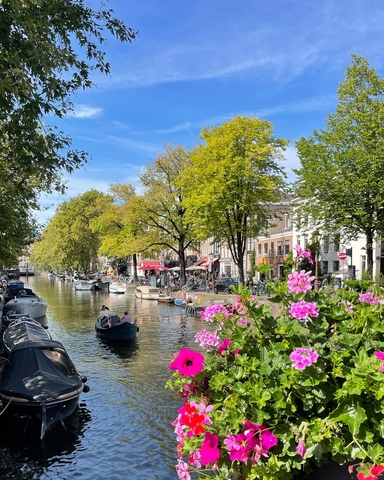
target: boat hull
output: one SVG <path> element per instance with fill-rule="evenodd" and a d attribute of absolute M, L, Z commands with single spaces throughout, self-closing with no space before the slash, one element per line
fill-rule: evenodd
<path fill-rule="evenodd" d="M 159 294 L 159 289 L 155 287 L 143 286 L 141 286 L 136 288 L 135 293 L 136 298 L 148 300 L 158 300 Z"/>
<path fill-rule="evenodd" d="M 100 321 L 98 320 L 95 325 L 95 329 L 97 337 L 104 340 L 119 341 L 127 341 L 136 339 L 137 335 L 138 327 L 134 324 L 128 322 L 108 328 L 102 328 L 100 325 Z"/>
<path fill-rule="evenodd" d="M 75 290 L 79 290 L 83 291 L 92 290 L 96 287 L 95 286 L 93 282 L 83 281 L 76 281 L 75 280 L 74 285 Z"/>
<path fill-rule="evenodd" d="M 95 289 L 98 290 L 109 290 L 110 283 L 108 282 L 96 282 L 95 285 Z"/>
<path fill-rule="evenodd" d="M 126 292 L 126 288 L 127 288 L 125 284 L 121 283 L 112 282 L 109 286 L 109 291 L 110 293 L 125 294 Z"/>
<path fill-rule="evenodd" d="M 35 319 L 40 318 L 45 316 L 47 311 L 47 303 L 42 299 L 38 297 L 31 298 L 19 297 L 21 298 L 12 299 L 5 304 L 4 308 L 4 312 L 11 310 L 14 312 L 19 314 L 30 315 Z"/>

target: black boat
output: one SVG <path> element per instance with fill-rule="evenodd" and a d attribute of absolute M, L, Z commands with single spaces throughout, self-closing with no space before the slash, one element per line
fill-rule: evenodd
<path fill-rule="evenodd" d="M 10 324 L 16 320 L 20 319 L 24 321 L 35 321 L 34 317 L 33 316 L 29 314 L 15 313 L 13 311 L 10 311 L 6 312 L 2 319 L 2 325 L 3 331 L 7 329 Z M 43 326 L 44 328 L 48 328 L 47 326 Z"/>
<path fill-rule="evenodd" d="M 83 392 L 89 391 L 89 387 L 85 383 L 87 379 L 80 376 L 62 344 L 53 340 L 46 340 L 37 342 L 27 341 L 16 345 L 10 353 L 7 361 L 4 365 L 0 380 L 0 396 L 3 406 L 2 414 L 11 415 L 13 419 L 22 421 L 25 429 L 34 426 L 40 428 L 40 440 L 44 437 L 46 431 L 58 423 L 60 423 L 65 427 L 63 420 L 72 414 L 78 403 L 79 396 Z"/>
<path fill-rule="evenodd" d="M 31 317 L 22 315 L 20 318 L 13 320 L 3 334 L 3 343 L 7 351 L 9 352 L 18 344 L 29 341 L 39 341 L 52 340 L 50 333 L 37 321 Z"/>

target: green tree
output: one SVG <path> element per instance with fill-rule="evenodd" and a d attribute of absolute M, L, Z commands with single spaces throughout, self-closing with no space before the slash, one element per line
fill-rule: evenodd
<path fill-rule="evenodd" d="M 139 177 L 143 187 L 143 194 L 140 198 L 139 207 L 137 211 L 137 217 L 147 228 L 146 235 L 142 240 L 147 249 L 152 248 L 158 251 L 165 249 L 175 252 L 180 262 L 180 274 L 181 282 L 185 284 L 186 253 L 187 249 L 196 247 L 196 237 L 192 221 L 187 219 L 187 212 L 184 203 L 185 196 L 183 187 L 178 185 L 177 181 L 180 175 L 189 164 L 189 156 L 182 146 L 167 145 L 164 151 L 158 154 L 154 161 L 146 166 L 144 171 Z"/>
<path fill-rule="evenodd" d="M 100 238 L 98 233 L 93 231 L 90 226 L 94 218 L 102 214 L 100 206 L 105 203 L 101 200 L 106 195 L 94 189 L 61 204 L 43 232 L 40 239 L 36 244 L 31 259 L 36 267 L 45 270 L 68 271 L 79 270 L 86 275 L 89 273 L 91 265 L 97 265 L 97 257 L 100 246 Z"/>
<path fill-rule="evenodd" d="M 343 240 L 353 240 L 363 235 L 366 240 L 368 270 L 372 271 L 373 259 L 373 245 L 375 238 L 382 236 L 384 231 L 384 81 L 373 68 L 369 68 L 368 60 L 360 56 L 352 55 L 352 64 L 347 67 L 345 79 L 337 90 L 339 102 L 334 113 L 329 114 L 325 130 L 315 130 L 310 138 L 301 138 L 296 144 L 302 168 L 296 170 L 297 178 L 295 189 L 297 196 L 302 200 L 299 204 L 299 213 L 302 219 L 308 216 L 317 226 L 330 235 L 340 233 Z"/>
<path fill-rule="evenodd" d="M 53 117 L 63 118 L 74 109 L 70 97 L 79 90 L 91 87 L 93 83 L 91 75 L 94 71 L 109 74 L 110 66 L 102 49 L 109 34 L 124 42 L 135 38 L 135 32 L 113 16 L 113 10 L 102 8 L 94 10 L 83 0 L 2 0 L 0 4 L 0 154 L 0 174 L 1 178 L 0 197 L 8 191 L 17 192 L 17 196 L 27 200 L 30 208 L 38 207 L 38 198 L 41 191 L 63 191 L 64 187 L 61 177 L 62 170 L 71 172 L 86 162 L 87 156 L 85 152 L 71 149 L 71 139 L 50 122 Z M 18 208 L 23 208 L 27 218 L 30 212 L 23 203 L 19 203 Z"/>
<path fill-rule="evenodd" d="M 244 283 L 244 255 L 248 238 L 256 238 L 267 226 L 273 215 L 269 206 L 272 202 L 277 202 L 286 191 L 285 174 L 278 161 L 283 159 L 283 151 L 288 143 L 286 140 L 274 137 L 272 125 L 269 121 L 245 117 L 235 117 L 222 125 L 203 129 L 200 136 L 206 144 L 197 146 L 191 154 L 192 163 L 183 173 L 180 183 L 186 191 L 185 205 L 188 212 L 188 220 L 194 224 L 200 238 L 205 239 L 212 238 L 216 241 L 224 242 L 228 245 L 233 259 L 238 268 L 241 283 Z"/>

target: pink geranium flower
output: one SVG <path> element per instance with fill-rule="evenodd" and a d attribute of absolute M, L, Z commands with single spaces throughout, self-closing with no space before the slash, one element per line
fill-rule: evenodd
<path fill-rule="evenodd" d="M 317 352 L 312 350 L 312 348 L 306 349 L 301 348 L 297 348 L 291 353 L 290 358 L 294 364 L 294 368 L 299 370 L 303 370 L 307 367 L 317 362 L 319 355 Z"/>
<path fill-rule="evenodd" d="M 218 436 L 205 431 L 205 437 L 201 449 L 201 454 L 200 459 L 203 464 L 207 465 L 207 464 L 216 462 L 220 457 L 220 449 L 218 448 L 219 440 Z"/>
<path fill-rule="evenodd" d="M 221 355 L 223 351 L 227 349 L 231 343 L 231 340 L 228 338 L 224 340 L 223 341 L 217 350 L 217 354 Z"/>
<path fill-rule="evenodd" d="M 193 376 L 199 374 L 203 369 L 204 355 L 198 352 L 192 350 L 186 349 L 181 349 L 177 357 L 171 363 L 168 368 L 172 370 L 178 370 L 179 374 L 185 377 Z"/>
<path fill-rule="evenodd" d="M 312 302 L 307 302 L 303 300 L 299 302 L 293 302 L 289 310 L 290 315 L 299 320 L 304 320 L 310 317 L 318 317 L 320 309 L 316 307 L 316 303 Z"/>
<path fill-rule="evenodd" d="M 313 260 L 311 256 L 312 254 L 311 250 L 309 249 L 306 251 L 303 250 L 300 245 L 298 245 L 292 249 L 296 250 L 298 259 L 300 260 L 307 259 L 310 264 L 313 264 Z"/>
<path fill-rule="evenodd" d="M 384 361 L 384 352 L 382 351 L 377 351 L 375 354 L 376 357 L 383 361 Z"/>
<path fill-rule="evenodd" d="M 315 279 L 315 276 L 310 276 L 312 272 L 306 272 L 302 270 L 299 272 L 294 272 L 288 275 L 288 291 L 291 293 L 302 293 L 307 291 L 311 289 L 311 281 Z"/>

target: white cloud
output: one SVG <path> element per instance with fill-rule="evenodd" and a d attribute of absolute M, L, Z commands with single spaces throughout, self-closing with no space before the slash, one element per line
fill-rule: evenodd
<path fill-rule="evenodd" d="M 84 104 L 74 104 L 74 112 L 71 112 L 68 116 L 74 117 L 80 119 L 92 118 L 98 116 L 102 113 L 102 109 L 98 107 L 92 107 L 88 105 Z"/>

